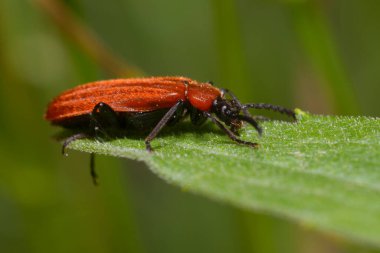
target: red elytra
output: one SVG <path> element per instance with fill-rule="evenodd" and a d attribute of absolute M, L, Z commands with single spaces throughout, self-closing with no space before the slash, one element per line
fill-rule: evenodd
<path fill-rule="evenodd" d="M 187 116 L 189 116 L 193 124 L 198 125 L 209 119 L 228 135 L 235 142 L 257 148 L 257 143 L 242 140 L 238 137 L 238 131 L 244 122 L 250 123 L 261 135 L 262 131 L 257 121 L 261 116 L 254 117 L 248 112 L 248 108 L 271 110 L 286 114 L 295 118 L 295 111 L 279 106 L 260 103 L 242 104 L 228 89 L 218 89 L 210 83 L 201 83 L 186 77 L 152 77 L 150 78 L 136 78 L 99 81 L 78 86 L 62 93 L 49 104 L 44 118 L 56 125 L 77 130 L 77 133 L 65 140 L 62 149 L 63 153 L 68 144 L 77 139 L 95 137 L 102 135 L 111 136 L 110 129 L 118 128 L 125 129 L 133 128 L 140 130 L 152 128 L 151 132 L 145 139 L 146 149 L 152 152 L 151 142 L 165 125 L 176 123 Z M 96 176 L 93 163 L 94 155 L 91 154 L 91 174 L 96 184 Z M 225 97 L 226 93 L 230 98 Z"/>
<path fill-rule="evenodd" d="M 199 83 L 188 78 L 182 77 L 153 77 L 151 78 L 140 78 L 118 79 L 94 82 L 78 86 L 63 93 L 56 98 L 49 104 L 48 109 L 45 115 L 45 119 L 57 124 L 61 121 L 78 116 L 91 113 L 95 105 L 100 102 L 107 104 L 116 112 L 147 112 L 165 108 L 169 108 L 176 104 L 179 100 L 188 101 L 194 107 L 202 111 L 209 111 L 214 100 L 221 95 L 221 91 L 208 83 Z"/>

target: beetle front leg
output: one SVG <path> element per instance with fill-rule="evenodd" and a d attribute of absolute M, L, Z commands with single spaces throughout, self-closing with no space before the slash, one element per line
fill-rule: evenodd
<path fill-rule="evenodd" d="M 260 145 L 257 143 L 251 142 L 242 140 L 236 136 L 233 132 L 224 126 L 222 122 L 221 122 L 209 112 L 204 112 L 204 115 L 207 117 L 214 123 L 229 136 L 230 139 L 240 144 L 246 145 L 252 147 L 256 148 Z"/>

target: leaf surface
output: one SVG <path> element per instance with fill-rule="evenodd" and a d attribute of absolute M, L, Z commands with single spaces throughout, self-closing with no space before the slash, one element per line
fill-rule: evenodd
<path fill-rule="evenodd" d="M 264 135 L 259 138 L 253 128 L 247 126 L 242 129 L 240 138 L 260 143 L 260 148 L 255 149 L 236 144 L 210 123 L 197 128 L 186 121 L 172 128 L 168 127 L 151 143 L 156 152 L 150 154 L 145 151 L 143 137 L 125 138 L 102 142 L 91 140 L 81 140 L 73 142 L 69 147 L 78 150 L 144 161 L 152 171 L 168 182 L 179 186 L 184 190 L 204 195 L 212 199 L 247 209 L 258 210 L 289 218 L 330 233 L 338 234 L 380 247 L 380 123 L 379 118 L 361 117 L 317 116 L 298 112 L 299 121 L 295 123 L 275 121 L 263 123 Z"/>

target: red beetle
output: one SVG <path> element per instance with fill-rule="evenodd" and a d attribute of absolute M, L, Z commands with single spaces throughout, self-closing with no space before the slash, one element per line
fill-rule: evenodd
<path fill-rule="evenodd" d="M 152 77 L 150 78 L 141 78 L 119 79 L 94 82 L 78 86 L 62 93 L 49 104 L 44 118 L 56 125 L 72 129 L 79 129 L 78 133 L 66 139 L 63 145 L 63 152 L 68 144 L 76 139 L 95 137 L 101 134 L 106 134 L 110 128 L 133 128 L 138 130 L 152 128 L 151 133 L 145 138 L 146 150 L 152 151 L 150 143 L 165 125 L 177 123 L 181 119 L 189 115 L 192 123 L 199 126 L 208 118 L 227 134 L 235 142 L 249 146 L 256 147 L 257 143 L 241 140 L 237 136 L 243 121 L 250 123 L 261 135 L 262 131 L 255 117 L 251 116 L 248 111 L 249 108 L 262 109 L 267 109 L 286 114 L 295 118 L 295 111 L 278 106 L 267 104 L 242 104 L 229 90 L 216 88 L 210 82 L 202 83 L 183 77 Z M 231 99 L 224 98 L 227 93 Z M 92 169 L 93 177 L 96 174 Z"/>

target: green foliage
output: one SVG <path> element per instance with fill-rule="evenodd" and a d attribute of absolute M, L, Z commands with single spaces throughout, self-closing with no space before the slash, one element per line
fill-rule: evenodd
<path fill-rule="evenodd" d="M 236 144 L 212 125 L 208 124 L 198 129 L 186 122 L 171 129 L 167 128 L 152 142 L 155 152 L 151 154 L 147 153 L 142 138 L 126 138 L 103 142 L 91 140 L 80 140 L 71 144 L 70 148 L 83 151 L 141 160 L 148 164 L 151 170 L 165 180 L 179 186 L 184 190 L 202 194 L 212 199 L 224 202 L 247 209 L 259 210 L 290 218 L 324 231 L 340 234 L 356 240 L 379 246 L 380 222 L 380 188 L 378 183 L 380 179 L 380 122 L 379 118 L 359 117 L 317 116 L 298 111 L 299 121 L 295 123 L 274 121 L 263 123 L 264 134 L 260 139 L 254 129 L 245 126 L 241 134 L 242 139 L 260 142 L 260 148 L 254 149 Z"/>

